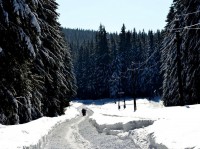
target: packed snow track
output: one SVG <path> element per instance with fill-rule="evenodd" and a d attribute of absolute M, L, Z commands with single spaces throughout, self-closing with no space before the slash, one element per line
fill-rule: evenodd
<path fill-rule="evenodd" d="M 80 116 L 70 121 L 67 121 L 59 125 L 49 134 L 46 145 L 45 145 L 44 149 L 123 149 L 138 149 L 139 147 L 134 143 L 132 139 L 128 138 L 119 138 L 118 136 L 112 135 L 108 135 L 104 133 L 99 133 L 97 130 L 90 121 L 88 117 L 92 115 L 92 111 L 88 110 L 87 111 L 87 115 L 83 117 L 84 116 Z"/>

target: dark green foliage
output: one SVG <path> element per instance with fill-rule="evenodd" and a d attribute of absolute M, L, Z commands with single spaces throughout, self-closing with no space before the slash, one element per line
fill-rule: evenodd
<path fill-rule="evenodd" d="M 0 123 L 5 124 L 13 124 L 24 123 L 40 117 L 44 115 L 49 116 L 55 116 L 63 113 L 64 106 L 67 106 L 70 99 L 75 93 L 74 80 L 70 55 L 61 33 L 60 28 L 60 24 L 56 21 L 58 16 L 55 10 L 57 9 L 57 3 L 53 0 L 40 0 L 36 1 L 16 0 L 10 1 L 0 0 Z"/>
<path fill-rule="evenodd" d="M 72 54 L 74 56 L 75 74 L 76 72 L 78 91 L 78 97 L 86 99 L 94 99 L 114 97 L 119 97 L 118 92 L 124 92 L 123 96 L 127 96 L 148 97 L 159 96 L 161 92 L 160 89 L 162 82 L 162 78 L 160 74 L 160 44 L 162 41 L 162 35 L 160 31 L 154 33 L 150 30 L 148 35 L 144 31 L 138 33 L 135 29 L 132 31 L 126 31 L 125 25 L 123 25 L 120 34 L 108 34 L 105 30 L 104 26 L 100 25 L 99 29 L 96 33 L 96 36 L 88 36 L 94 33 L 94 31 L 89 32 L 81 30 L 79 34 L 78 30 L 71 30 L 67 32 L 68 36 L 75 40 L 71 40 L 70 42 Z M 77 35 L 84 35 L 85 42 L 80 43 L 76 44 L 76 41 L 81 41 L 82 37 Z M 84 34 L 90 34 L 87 36 Z"/>
<path fill-rule="evenodd" d="M 199 23 L 200 19 L 200 15 L 199 11 L 200 1 L 192 0 L 194 1 L 186 0 L 174 0 L 173 4 L 170 9 L 170 11 L 167 17 L 167 22 L 164 43 L 163 41 L 162 60 L 162 73 L 164 74 L 163 91 L 163 98 L 165 106 L 172 106 L 181 105 L 180 96 L 179 84 L 177 70 L 178 70 L 177 66 L 181 71 L 181 77 L 183 88 L 182 93 L 183 91 L 183 100 L 184 104 L 195 104 L 200 102 L 199 97 L 200 99 L 200 94 L 199 90 L 200 84 L 200 71 L 199 67 L 200 59 L 199 55 L 200 51 L 199 47 L 200 33 L 199 29 L 200 25 L 194 25 Z M 180 48 L 181 52 L 179 57 L 177 51 L 177 46 L 176 31 L 180 36 Z M 177 59 L 180 59 L 181 64 L 179 67 L 177 64 Z"/>
<path fill-rule="evenodd" d="M 24 98 L 27 98 L 27 103 L 29 99 L 31 89 L 30 71 L 30 67 L 31 63 L 35 57 L 37 48 L 39 45 L 36 39 L 39 38 L 40 32 L 40 28 L 36 28 L 38 23 L 34 14 L 35 10 L 28 9 L 28 6 L 25 5 L 24 1 L 0 1 L 0 36 L 0 45 L 1 49 L 0 58 L 0 87 L 1 91 L 0 92 L 1 96 L 0 115 L 1 123 L 8 124 L 12 124 L 19 123 L 21 119 L 23 123 L 31 120 L 30 112 L 26 111 L 25 110 L 23 114 L 27 115 L 27 118 L 21 118 L 22 113 L 17 110 L 23 109 Z M 33 26 L 33 22 L 37 24 Z"/>
<path fill-rule="evenodd" d="M 63 114 L 63 108 L 67 105 L 69 101 L 65 101 L 74 95 L 74 79 L 72 75 L 72 64 L 71 64 L 69 51 L 66 50 L 67 48 L 61 35 L 60 29 L 60 25 L 56 22 L 58 15 L 55 11 L 57 7 L 57 5 L 54 1 L 51 0 L 42 2 L 40 5 L 40 9 L 38 9 L 38 15 L 43 21 L 39 23 L 42 29 L 41 39 L 43 44 L 42 50 L 38 52 L 37 62 L 38 60 L 43 63 L 36 63 L 35 67 L 40 68 L 36 75 L 41 75 L 44 79 L 44 91 L 43 89 L 44 94 L 43 99 L 45 104 L 42 108 L 44 114 L 50 116 L 54 116 L 58 115 Z M 49 11 L 49 8 L 53 8 L 53 10 Z M 42 12 L 39 10 L 43 10 Z"/>
<path fill-rule="evenodd" d="M 109 88 L 110 70 L 110 59 L 111 61 L 110 55 L 107 38 L 107 34 L 104 26 L 100 25 L 99 30 L 96 35 L 95 56 L 95 71 L 94 69 L 95 82 L 96 98 L 104 98 L 109 97 Z"/>

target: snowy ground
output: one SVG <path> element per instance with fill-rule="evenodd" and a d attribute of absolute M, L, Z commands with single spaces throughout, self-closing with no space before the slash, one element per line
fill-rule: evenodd
<path fill-rule="evenodd" d="M 125 137 L 132 138 L 136 144 L 140 146 L 142 149 L 155 148 L 161 148 L 180 149 L 193 148 L 195 149 L 200 148 L 200 140 L 199 142 L 200 134 L 200 126 L 199 128 L 200 121 L 200 117 L 198 116 L 200 112 L 200 105 L 187 106 L 181 107 L 163 107 L 162 102 L 156 102 L 150 101 L 143 99 L 139 99 L 141 100 L 137 100 L 137 110 L 135 113 L 133 110 L 133 101 L 130 100 L 126 102 L 126 109 L 123 109 L 123 102 L 120 103 L 121 107 L 121 110 L 118 110 L 117 104 L 113 103 L 107 103 L 103 105 L 96 105 L 92 104 L 87 106 L 95 113 L 91 117 L 92 121 L 100 132 L 104 132 L 108 134 L 114 134 L 120 137 Z"/>
<path fill-rule="evenodd" d="M 52 118 L 44 117 L 34 121 L 24 124 L 17 125 L 11 126 L 0 125 L 0 149 L 20 149 L 28 147 L 33 148 L 42 148 L 43 144 L 45 141 L 48 134 L 52 131 L 54 127 L 58 126 L 61 123 L 67 121 L 65 120 L 70 120 L 80 114 L 79 113 L 76 108 L 82 105 L 78 102 L 77 104 L 73 106 L 66 109 L 66 114 L 62 116 L 54 118 Z"/>
<path fill-rule="evenodd" d="M 71 120 L 71 121 L 63 123 L 60 127 L 58 127 L 51 133 L 50 134 L 46 146 L 44 146 L 44 149 L 138 149 L 134 142 L 131 138 L 121 139 L 120 140 L 118 136 L 112 135 L 108 135 L 104 133 L 99 133 L 97 130 L 90 121 L 89 117 L 94 113 L 88 109 L 87 116 L 79 116 L 76 118 Z"/>
<path fill-rule="evenodd" d="M 115 104 L 113 100 L 109 99 L 105 99 L 97 102 L 91 101 L 84 101 L 84 104 L 80 101 L 72 102 L 72 106 L 66 110 L 66 115 L 54 118 L 47 118 L 45 117 L 35 121 L 26 124 L 13 126 L 8 126 L 0 125 L 0 149 L 9 149 L 24 148 L 28 147 L 33 148 L 43 148 L 41 149 L 55 148 L 64 149 L 83 148 L 94 149 L 131 148 L 138 148 L 145 149 L 154 148 L 163 149 L 167 148 L 172 149 L 184 149 L 192 148 L 196 149 L 200 148 L 200 126 L 199 128 L 200 120 L 199 114 L 200 112 L 200 105 L 187 106 L 181 107 L 163 107 L 162 102 L 155 102 L 142 99 L 137 100 L 137 111 L 133 112 L 133 101 L 131 100 L 126 101 L 126 109 L 123 108 L 123 102 L 120 102 L 121 109 L 118 111 L 118 104 Z M 88 108 L 88 112 L 86 117 L 82 117 L 79 112 L 82 107 Z"/>

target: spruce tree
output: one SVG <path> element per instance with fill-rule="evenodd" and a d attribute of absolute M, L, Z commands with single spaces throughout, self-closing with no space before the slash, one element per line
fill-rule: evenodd
<path fill-rule="evenodd" d="M 102 25 L 100 25 L 99 30 L 96 35 L 96 47 L 95 45 L 96 51 L 95 55 L 96 59 L 95 58 L 96 62 L 95 67 L 96 65 L 95 72 L 95 89 L 97 93 L 97 98 L 109 97 L 109 88 L 110 70 L 110 54 L 109 50 L 107 37 L 107 33 L 104 26 Z"/>
<path fill-rule="evenodd" d="M 182 1 L 178 0 L 174 0 L 174 1 L 167 18 L 167 22 L 164 43 L 163 41 L 162 60 L 162 71 L 164 75 L 163 90 L 163 99 L 166 106 L 176 105 L 191 104 L 199 103 L 199 91 L 198 93 L 199 87 L 199 65 L 198 67 L 199 61 L 199 30 L 195 28 L 199 27 L 198 23 L 200 18 L 199 16 L 198 9 L 200 5 L 200 1 L 192 1 L 186 0 Z M 181 83 L 183 87 L 182 89 L 183 95 L 183 101 L 181 101 L 180 94 L 180 86 L 179 88 L 180 82 L 180 76 L 182 81 Z M 180 45 L 180 54 L 177 53 L 178 50 L 177 43 L 178 41 Z M 177 39 L 177 34 L 180 34 L 180 39 Z M 182 72 L 178 74 L 178 68 Z M 178 65 L 178 60 L 180 60 L 180 65 Z"/>
<path fill-rule="evenodd" d="M 45 115 L 50 116 L 54 116 L 64 113 L 63 108 L 68 105 L 69 99 L 74 93 L 74 80 L 71 61 L 70 54 L 64 41 L 61 32 L 60 25 L 57 21 L 58 14 L 56 11 L 57 7 L 57 3 L 53 0 L 49 0 L 45 1 L 40 1 L 38 5 L 39 5 L 39 9 L 37 10 L 41 28 L 42 30 L 42 46 L 38 53 L 38 57 L 35 63 L 35 67 L 38 75 L 42 76 L 44 82 L 44 86 L 42 90 L 43 100 L 42 110 Z"/>
<path fill-rule="evenodd" d="M 32 2 L 28 5 L 22 0 L 15 0 L 11 1 L 1 0 L 0 3 L 0 50 L 1 48 L 0 57 L 0 94 L 0 123 L 5 124 L 16 124 L 30 121 L 32 119 L 31 106 L 31 99 L 32 95 L 31 92 L 33 88 L 32 83 L 31 75 L 31 70 L 32 62 L 36 57 L 36 53 L 40 45 L 40 39 L 41 31 L 37 17 L 36 12 L 36 7 Z"/>
<path fill-rule="evenodd" d="M 70 55 L 67 47 L 60 31 L 60 25 L 57 21 L 58 14 L 56 13 L 57 3 L 53 0 L 49 0 L 45 1 L 41 0 L 34 0 L 30 1 L 26 0 L 15 0 L 11 1 L 1 0 L 0 5 L 0 64 L 0 123 L 5 124 L 13 124 L 24 123 L 40 117 L 44 115 L 49 116 L 55 116 L 63 113 L 64 107 L 67 106 L 70 99 L 75 93 L 74 80 Z"/>

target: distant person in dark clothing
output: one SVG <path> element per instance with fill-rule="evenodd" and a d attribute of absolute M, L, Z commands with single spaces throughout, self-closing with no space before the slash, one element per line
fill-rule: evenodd
<path fill-rule="evenodd" d="M 85 116 L 86 114 L 86 109 L 83 108 L 82 111 L 82 115 Z"/>

